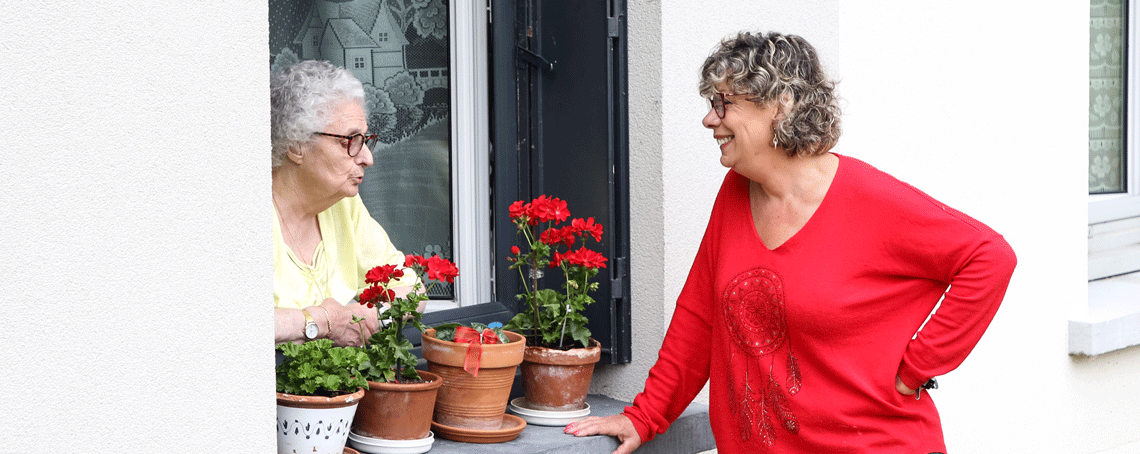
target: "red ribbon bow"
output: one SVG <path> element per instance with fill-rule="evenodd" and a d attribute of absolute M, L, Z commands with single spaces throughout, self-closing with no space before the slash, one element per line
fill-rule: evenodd
<path fill-rule="evenodd" d="M 484 329 L 481 334 L 473 328 L 460 326 L 455 329 L 455 341 L 459 343 L 468 343 L 467 351 L 464 363 L 464 370 L 476 377 L 477 377 L 481 361 L 482 344 L 496 344 L 500 343 L 497 335 L 492 329 Z"/>

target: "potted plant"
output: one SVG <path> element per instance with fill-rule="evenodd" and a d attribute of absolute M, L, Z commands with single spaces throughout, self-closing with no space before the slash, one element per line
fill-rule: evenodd
<path fill-rule="evenodd" d="M 506 328 L 526 333 L 527 340 L 522 371 L 525 389 L 525 402 L 520 405 L 533 410 L 577 412 L 584 408 L 594 365 L 600 358 L 600 344 L 590 336 L 586 318 L 581 312 L 594 301 L 589 293 L 598 288 L 598 282 L 590 282 L 606 264 L 607 259 L 601 254 L 585 247 L 588 240 L 600 241 L 604 228 L 592 218 L 572 220 L 568 225 L 557 227 L 570 216 L 566 201 L 542 195 L 528 203 L 517 201 L 509 207 L 509 215 L 516 226 L 526 250 L 516 246 L 511 247 L 510 268 L 519 270 L 523 284 L 523 292 L 517 296 L 526 302 L 525 308 L 509 321 Z M 560 268 L 565 278 L 560 290 L 539 287 L 545 268 Z M 579 249 L 572 249 L 579 242 Z"/>
<path fill-rule="evenodd" d="M 377 309 L 381 327 L 368 340 L 361 350 L 368 358 L 361 369 L 367 381 L 367 391 L 359 407 L 350 439 L 355 446 L 367 452 L 413 452 L 413 447 L 406 442 L 388 443 L 395 440 L 425 440 L 414 446 L 427 452 L 434 440 L 430 432 L 432 417 L 438 390 L 443 383 L 441 378 L 433 373 L 417 371 L 414 367 L 418 359 L 410 352 L 414 345 L 403 335 L 404 328 L 410 325 L 423 332 L 425 328 L 421 321 L 422 314 L 418 310 L 419 303 L 428 298 L 427 291 L 438 282 L 452 283 L 459 272 L 454 264 L 437 256 L 427 257 L 408 255 L 403 266 L 418 276 L 411 291 L 405 297 L 396 297 L 392 288 L 396 281 L 404 276 L 404 270 L 394 265 L 377 266 L 366 273 L 365 280 L 369 285 L 358 298 L 358 303 Z M 429 278 L 433 281 L 425 290 L 424 284 Z"/>
<path fill-rule="evenodd" d="M 422 335 L 422 353 L 428 364 L 428 370 L 441 376 L 444 382 L 437 399 L 433 426 L 440 435 L 454 440 L 472 442 L 498 442 L 513 439 L 525 426 L 525 422 L 505 413 L 517 367 L 522 361 L 525 340 L 520 334 L 475 323 L 470 327 L 449 324 L 426 330 Z"/>
<path fill-rule="evenodd" d="M 357 406 L 365 393 L 366 382 L 359 369 L 368 358 L 363 352 L 352 348 L 334 347 L 330 339 L 319 339 L 301 344 L 285 343 L 276 347 L 286 359 L 276 368 L 277 398 L 277 442 L 279 454 L 290 454 L 298 452 L 324 454 L 339 454 L 343 452 Z"/>

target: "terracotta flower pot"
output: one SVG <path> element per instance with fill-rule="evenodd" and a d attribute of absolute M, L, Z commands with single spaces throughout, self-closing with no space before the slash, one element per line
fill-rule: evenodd
<path fill-rule="evenodd" d="M 437 393 L 443 382 L 441 377 L 431 372 L 418 371 L 425 383 L 396 383 L 368 381 L 369 387 L 357 410 L 353 426 L 353 433 L 367 437 L 394 440 L 418 440 L 429 436 Z"/>
<path fill-rule="evenodd" d="M 440 340 L 435 338 L 435 329 L 428 329 L 422 336 L 422 352 L 430 371 L 442 377 L 443 383 L 437 397 L 434 416 L 437 423 L 457 428 L 483 430 L 497 430 L 501 428 L 517 366 L 522 362 L 525 339 L 519 333 L 504 331 L 510 342 L 506 344 L 492 344 L 482 345 L 481 360 L 477 378 L 463 369 L 467 354 L 468 344 Z"/>
<path fill-rule="evenodd" d="M 357 392 L 334 397 L 308 396 L 277 393 L 277 440 L 278 454 L 306 453 L 321 454 L 342 454 L 344 449 L 357 406 L 366 393 L 360 388 Z"/>
<path fill-rule="evenodd" d="M 563 350 L 532 346 L 525 347 L 522 373 L 527 407 L 535 410 L 552 411 L 580 410 L 584 407 L 595 364 L 599 361 L 601 351 L 599 342 L 591 337 L 589 347 Z"/>

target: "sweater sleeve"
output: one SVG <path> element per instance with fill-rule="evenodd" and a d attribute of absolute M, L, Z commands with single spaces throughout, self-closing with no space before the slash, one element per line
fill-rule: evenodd
<path fill-rule="evenodd" d="M 1003 299 L 1016 264 L 1016 257 L 1011 247 L 1000 235 L 994 234 L 984 240 L 963 257 L 950 279 L 950 288 L 945 294 L 941 304 L 924 327 L 908 345 L 897 374 L 908 388 L 916 389 L 933 377 L 947 373 L 960 365 L 978 342 L 992 320 Z"/>
<path fill-rule="evenodd" d="M 644 391 L 636 396 L 631 406 L 626 407 L 624 413 L 633 423 L 643 443 L 666 431 L 701 390 L 709 378 L 712 312 L 712 281 L 711 270 L 708 265 L 709 231 L 714 228 L 710 223 L 680 295 L 656 362 L 649 372 Z M 715 209 L 713 215 L 714 223 L 717 215 Z"/>
<path fill-rule="evenodd" d="M 710 356 L 709 352 L 710 334 L 708 301 L 696 295 L 695 287 L 702 285 L 704 270 L 699 271 L 694 267 L 680 296 L 656 362 L 649 372 L 644 391 L 636 396 L 632 405 L 625 408 L 624 414 L 632 421 L 643 443 L 664 432 L 675 421 L 704 386 L 709 376 Z"/>
<path fill-rule="evenodd" d="M 1016 264 L 1015 254 L 1003 237 L 982 223 L 941 203 L 912 187 L 901 188 L 902 202 L 898 208 L 901 215 L 893 221 L 893 255 L 905 270 L 898 270 L 902 274 L 947 283 L 949 287 L 940 304 L 925 325 L 908 344 L 898 369 L 898 376 L 907 387 L 916 389 L 933 377 L 947 373 L 960 365 L 982 337 L 1003 299 Z"/>

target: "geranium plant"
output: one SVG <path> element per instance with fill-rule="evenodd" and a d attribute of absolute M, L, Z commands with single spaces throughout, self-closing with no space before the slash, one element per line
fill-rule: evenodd
<path fill-rule="evenodd" d="M 412 270 L 418 277 L 411 291 L 405 297 L 396 297 L 392 288 L 397 280 L 404 276 L 404 270 L 393 264 L 374 267 L 366 273 L 365 280 L 369 285 L 358 298 L 359 303 L 377 309 L 381 327 L 368 340 L 363 350 L 367 354 L 368 360 L 361 370 L 369 380 L 381 382 L 400 382 L 402 378 L 406 380 L 421 380 L 414 366 L 418 360 L 410 351 L 414 346 L 403 335 L 403 328 L 409 324 L 423 332 L 426 328 L 421 321 L 422 314 L 417 310 L 420 303 L 428 298 L 427 292 L 439 282 L 452 283 L 458 275 L 457 267 L 451 262 L 438 256 L 426 257 L 407 254 L 403 268 Z M 434 281 L 425 289 L 424 283 L 428 280 Z"/>
<path fill-rule="evenodd" d="M 335 347 L 330 339 L 319 339 L 301 344 L 285 343 L 277 345 L 276 349 L 282 352 L 285 358 L 284 362 L 276 368 L 276 391 L 288 394 L 322 396 L 330 397 L 353 392 L 360 388 L 369 386 L 359 370 L 367 360 L 366 354 L 356 349 L 345 347 Z"/>
<path fill-rule="evenodd" d="M 511 256 L 506 259 L 512 262 L 510 269 L 518 269 L 522 279 L 524 292 L 518 295 L 519 299 L 525 299 L 527 308 L 508 321 L 507 328 L 528 333 L 529 345 L 563 349 L 589 346 L 590 332 L 587 327 L 587 318 L 580 312 L 595 300 L 588 293 L 597 289 L 599 284 L 590 280 L 598 274 L 600 268 L 605 268 L 607 259 L 600 253 L 586 248 L 588 240 L 600 242 L 604 226 L 595 222 L 594 217 L 573 219 L 568 225 L 558 226 L 571 216 L 566 202 L 558 198 L 542 195 L 530 202 L 516 201 L 509 208 L 509 215 L 516 226 L 524 247 L 512 246 Z M 561 291 L 549 288 L 538 288 L 545 269 L 561 269 L 565 278 Z"/>

